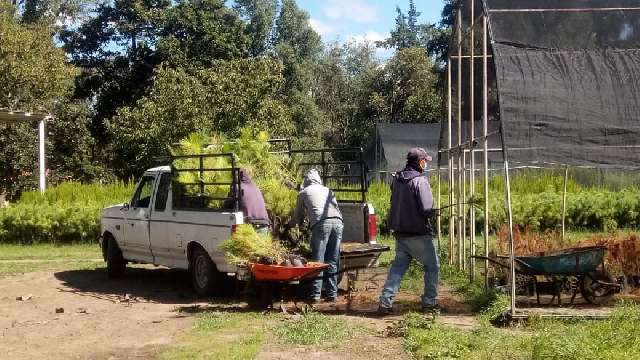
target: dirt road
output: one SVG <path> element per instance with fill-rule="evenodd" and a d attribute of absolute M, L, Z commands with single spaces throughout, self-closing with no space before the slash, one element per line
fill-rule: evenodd
<path fill-rule="evenodd" d="M 0 357 L 11 359 L 117 359 L 152 358 L 165 346 L 171 343 L 179 332 L 190 327 L 193 317 L 180 311 L 181 307 L 193 306 L 199 302 L 192 294 L 187 273 L 161 269 L 132 268 L 125 279 L 107 282 L 104 270 L 74 270 L 55 272 L 38 272 L 0 278 L 0 345 L 3 353 Z M 33 297 L 27 300 L 16 300 L 29 295 Z"/>
<path fill-rule="evenodd" d="M 15 360 L 40 358 L 55 359 L 154 359 L 163 351 L 179 342 L 181 336 L 189 331 L 199 309 L 215 308 L 219 310 L 229 305 L 244 306 L 228 299 L 210 299 L 206 301 L 195 297 L 189 285 L 189 278 L 186 272 L 149 267 L 129 268 L 126 278 L 107 281 L 104 269 L 88 270 L 42 271 L 0 278 L 0 357 Z M 380 319 L 366 315 L 374 312 L 377 306 L 378 290 L 358 293 L 352 311 L 345 312 L 346 300 L 342 296 L 337 310 L 327 309 L 326 313 L 338 316 L 343 320 L 368 329 L 363 335 L 349 340 L 334 349 L 283 346 L 269 336 L 257 358 L 265 360 L 282 359 L 300 356 L 311 359 L 393 359 L 411 358 L 404 350 L 402 338 L 385 337 L 385 329 L 402 319 L 402 314 L 412 310 L 419 310 L 418 294 L 400 292 L 397 299 L 398 315 Z M 441 287 L 441 303 L 451 310 L 438 320 L 459 327 L 472 327 L 474 321 L 465 305 L 458 302 L 448 287 Z"/>

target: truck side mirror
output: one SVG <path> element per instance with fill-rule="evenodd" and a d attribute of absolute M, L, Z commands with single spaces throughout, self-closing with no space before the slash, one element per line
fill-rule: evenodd
<path fill-rule="evenodd" d="M 130 204 L 128 203 L 124 203 L 120 209 L 122 211 L 128 211 L 130 208 Z"/>

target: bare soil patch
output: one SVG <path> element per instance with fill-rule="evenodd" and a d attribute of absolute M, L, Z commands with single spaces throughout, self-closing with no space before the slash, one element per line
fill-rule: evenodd
<path fill-rule="evenodd" d="M 4 356 L 13 359 L 35 359 L 45 355 L 49 359 L 120 359 L 153 358 L 166 346 L 171 344 L 177 333 L 190 327 L 192 320 L 191 315 L 176 311 L 179 306 L 192 306 L 200 301 L 191 295 L 187 273 L 162 269 L 130 268 L 126 277 L 120 280 L 107 280 L 105 270 L 73 270 L 54 272 L 36 272 L 2 278 L 0 285 L 0 338 Z M 16 298 L 31 295 L 30 299 L 22 301 Z"/>
<path fill-rule="evenodd" d="M 4 357 L 18 360 L 45 357 L 49 359 L 156 359 L 161 353 L 179 343 L 181 335 L 191 331 L 195 315 L 204 311 L 247 311 L 245 304 L 237 299 L 197 299 L 189 285 L 190 281 L 187 272 L 147 266 L 136 266 L 128 269 L 125 278 L 117 280 L 108 280 L 104 269 L 48 271 L 40 271 L 19 275 L 2 277 L 0 281 L 0 340 Z M 273 334 L 268 334 L 257 359 L 288 359 L 302 356 L 307 359 L 410 359 L 410 354 L 405 351 L 403 339 L 389 335 L 391 329 L 397 326 L 407 312 L 420 311 L 419 295 L 402 290 L 397 297 L 395 314 L 380 318 L 376 313 L 380 289 L 355 292 L 348 310 L 346 296 L 342 293 L 336 305 L 322 304 L 316 310 L 337 317 L 361 330 L 351 338 L 332 346 L 293 346 L 280 344 Z M 460 301 L 448 286 L 440 286 L 440 301 L 446 310 L 437 320 L 443 323 L 464 328 L 474 327 L 475 323 L 468 307 Z M 294 303 L 287 303 L 288 308 L 295 309 Z"/>

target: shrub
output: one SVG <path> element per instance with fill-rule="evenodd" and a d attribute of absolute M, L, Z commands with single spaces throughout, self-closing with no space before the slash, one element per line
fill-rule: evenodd
<path fill-rule="evenodd" d="M 10 205 L 8 208 L 0 209 L 0 243 L 34 244 L 41 243 L 48 243 L 61 244 L 95 241 L 100 234 L 100 212 L 106 206 L 127 201 L 133 190 L 133 184 L 121 182 L 107 185 L 91 184 L 82 184 L 71 182 L 48 188 L 44 195 L 36 191 L 25 192 L 18 203 Z"/>

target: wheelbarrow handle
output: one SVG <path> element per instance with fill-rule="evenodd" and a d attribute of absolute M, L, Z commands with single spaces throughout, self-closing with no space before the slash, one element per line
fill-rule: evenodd
<path fill-rule="evenodd" d="M 484 256 L 476 255 L 470 256 L 477 259 L 486 260 L 492 263 L 506 269 L 510 269 L 510 266 L 500 262 L 493 258 Z M 525 269 L 535 274 L 535 269 L 525 262 L 517 258 L 514 258 L 515 262 L 521 266 Z M 516 268 L 516 272 L 525 275 L 531 275 L 531 274 Z M 508 257 L 504 256 L 496 256 L 499 258 L 503 258 L 508 259 Z"/>

